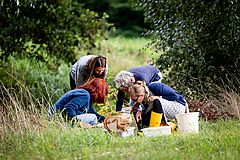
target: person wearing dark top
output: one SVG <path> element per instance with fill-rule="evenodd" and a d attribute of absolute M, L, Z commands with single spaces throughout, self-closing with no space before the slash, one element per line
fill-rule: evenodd
<path fill-rule="evenodd" d="M 132 68 L 127 71 L 122 70 L 116 75 L 115 80 L 116 87 L 118 88 L 117 101 L 116 106 L 116 110 L 117 112 L 122 110 L 123 101 L 124 101 L 125 92 L 129 92 L 129 87 L 133 85 L 136 81 L 145 81 L 147 85 L 153 82 L 161 82 L 162 78 L 162 75 L 160 71 L 156 68 L 150 65 L 146 65 L 148 66 L 144 66 L 134 67 Z M 131 103 L 131 100 L 130 101 Z M 131 104 L 130 105 L 131 107 Z"/>

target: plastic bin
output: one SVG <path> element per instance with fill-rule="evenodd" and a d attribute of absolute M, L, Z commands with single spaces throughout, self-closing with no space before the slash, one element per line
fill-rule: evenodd
<path fill-rule="evenodd" d="M 163 135 L 167 135 L 171 134 L 171 126 L 162 126 L 158 127 L 152 127 L 141 129 L 141 132 L 142 130 L 144 136 L 149 136 L 151 137 Z"/>
<path fill-rule="evenodd" d="M 126 132 L 119 133 L 117 134 L 121 137 L 129 137 L 134 135 L 134 133 L 135 127 L 128 127 Z"/>
<path fill-rule="evenodd" d="M 122 108 L 122 112 L 125 113 L 129 113 L 130 115 L 131 107 L 124 107 L 126 108 Z"/>
<path fill-rule="evenodd" d="M 126 132 L 116 133 L 118 136 L 123 137 L 129 137 L 134 135 L 134 133 L 135 127 L 128 127 Z M 108 132 L 108 130 L 106 129 L 104 129 L 102 130 Z"/>

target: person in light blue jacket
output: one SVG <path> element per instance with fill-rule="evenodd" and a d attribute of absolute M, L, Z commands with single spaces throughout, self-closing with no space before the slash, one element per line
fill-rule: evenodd
<path fill-rule="evenodd" d="M 104 82 L 108 72 L 108 66 L 106 63 L 106 59 L 104 56 L 98 55 L 89 55 L 81 57 L 74 65 L 73 64 L 70 70 L 70 85 L 71 89 L 75 89 L 78 86 L 80 86 L 84 84 L 94 78 L 100 78 L 104 80 Z"/>
<path fill-rule="evenodd" d="M 103 81 L 104 80 L 99 78 L 95 78 L 90 81 L 85 84 L 86 85 L 78 86 L 76 89 L 69 91 L 62 96 L 50 109 L 49 114 L 49 119 L 51 119 L 58 112 L 62 113 L 61 112 L 66 114 L 68 119 L 72 121 L 73 120 L 80 121 L 84 123 L 92 125 L 96 125 L 97 121 L 102 122 L 104 121 L 105 117 L 100 115 L 93 109 L 92 104 L 97 103 L 104 103 L 104 101 L 109 91 L 108 85 Z"/>
<path fill-rule="evenodd" d="M 171 120 L 172 122 L 175 118 L 175 115 L 180 114 L 187 112 L 186 103 L 183 96 L 178 92 L 173 89 L 167 85 L 163 83 L 159 82 L 153 82 L 147 85 L 144 81 L 137 81 L 137 83 L 131 86 L 129 92 L 130 96 L 134 102 L 141 104 L 141 108 L 135 108 L 135 110 L 133 110 L 135 118 L 137 123 L 142 122 L 142 126 L 148 126 L 150 122 L 151 112 L 152 111 L 156 113 L 163 114 L 162 119 L 168 126 Z M 138 123 L 138 128 L 140 128 L 140 126 Z"/>

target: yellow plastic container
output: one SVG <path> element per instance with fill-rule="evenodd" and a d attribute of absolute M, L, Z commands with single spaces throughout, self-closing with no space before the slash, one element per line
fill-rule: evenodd
<path fill-rule="evenodd" d="M 159 127 L 161 123 L 162 118 L 162 114 L 151 111 L 151 114 L 149 127 Z"/>

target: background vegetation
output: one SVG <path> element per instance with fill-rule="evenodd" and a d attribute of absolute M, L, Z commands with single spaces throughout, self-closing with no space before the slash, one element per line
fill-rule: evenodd
<path fill-rule="evenodd" d="M 79 0 L 77 1 L 86 4 L 82 7 L 89 9 L 98 13 L 102 16 L 106 12 L 109 16 L 108 22 L 113 23 L 116 28 L 116 32 L 112 34 L 112 36 L 116 36 L 133 37 L 138 37 L 143 34 L 142 33 L 148 31 L 146 30 L 150 29 L 150 24 L 144 21 L 144 13 L 142 9 L 139 9 L 135 7 L 132 7 L 132 0 L 91 0 L 87 1 L 83 0 Z"/>
<path fill-rule="evenodd" d="M 59 65 L 58 60 L 62 59 L 67 62 L 75 62 L 75 49 L 85 49 L 95 47 L 95 41 L 103 38 L 107 38 L 107 33 L 112 25 L 105 20 L 108 16 L 104 14 L 100 17 L 98 13 L 82 8 L 82 4 L 78 3 L 77 1 L 59 0 L 40 1 L 36 0 L 30 1 L 20 1 L 1 1 L 1 12 L 0 16 L 1 20 L 0 25 L 1 34 L 0 38 L 1 50 L 1 61 L 6 60 L 9 55 L 11 55 L 20 58 L 36 58 L 37 60 L 44 61 L 52 65 Z"/>
<path fill-rule="evenodd" d="M 233 90 L 235 87 L 235 91 L 239 91 L 239 81 L 237 81 L 239 74 L 239 67 L 240 56 L 238 47 L 240 42 L 240 24 L 239 15 L 240 5 L 238 1 L 218 0 L 209 1 L 205 0 L 189 0 L 185 1 L 179 0 L 172 0 L 166 1 L 158 0 L 154 1 L 134 0 L 136 6 L 144 10 L 145 16 L 145 20 L 151 24 L 152 28 L 146 34 L 152 41 L 147 47 L 152 46 L 158 54 L 158 50 L 163 50 L 164 52 L 155 62 L 163 72 L 169 71 L 165 82 L 177 87 L 182 93 L 189 89 L 198 93 L 210 93 L 214 95 L 216 91 L 214 85 L 222 86 L 231 84 Z"/>
<path fill-rule="evenodd" d="M 124 159 L 144 159 L 175 158 L 187 159 L 191 158 L 204 159 L 208 158 L 217 159 L 239 159 L 239 124 L 240 108 L 239 53 L 238 49 L 239 41 L 239 3 L 235 1 L 174 1 L 134 1 L 134 8 L 129 0 L 113 1 L 89 1 L 84 5 L 77 0 L 69 1 L 62 0 L 52 1 L 23 1 L 1 1 L 0 16 L 0 46 L 0 74 L 1 78 L 0 85 L 0 142 L 0 159 L 40 159 L 44 158 L 53 159 L 107 159 L 113 158 Z M 163 82 L 167 84 L 184 95 L 190 105 L 190 111 L 200 111 L 200 134 L 183 134 L 179 132 L 166 136 L 152 138 L 142 137 L 120 138 L 97 129 L 84 130 L 76 126 L 72 128 L 66 122 L 47 121 L 46 112 L 59 97 L 69 90 L 69 71 L 72 64 L 76 62 L 78 58 L 87 54 L 104 55 L 110 68 L 106 82 L 110 88 L 110 94 L 105 105 L 94 106 L 98 112 L 104 115 L 115 109 L 116 95 L 116 90 L 113 79 L 120 70 L 126 70 L 132 67 L 151 64 L 157 66 L 164 74 Z M 147 28 L 146 38 L 135 37 Z M 121 34 L 132 37 L 126 38 L 118 35 Z M 142 23 L 143 14 L 147 23 Z M 118 32 L 114 31 L 116 26 Z"/>

